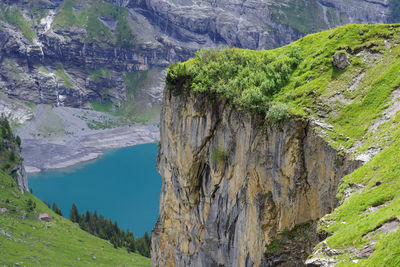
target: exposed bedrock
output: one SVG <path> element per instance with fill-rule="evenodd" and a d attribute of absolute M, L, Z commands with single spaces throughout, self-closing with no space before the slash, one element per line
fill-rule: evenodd
<path fill-rule="evenodd" d="M 167 89 L 164 95 L 164 104 L 161 121 L 161 146 L 158 157 L 158 169 L 162 176 L 163 182 L 160 204 L 159 218 L 152 233 L 152 266 L 273 266 L 274 258 L 264 256 L 267 244 L 276 239 L 280 231 L 293 229 L 298 224 L 320 218 L 331 211 L 337 205 L 336 194 L 338 185 L 342 177 L 359 166 L 358 162 L 348 160 L 325 142 L 314 130 L 313 122 L 290 120 L 279 126 L 270 127 L 265 125 L 263 118 L 239 111 L 221 101 L 202 95 L 188 95 L 173 96 Z M 294 256 L 285 260 L 302 262 Z"/>

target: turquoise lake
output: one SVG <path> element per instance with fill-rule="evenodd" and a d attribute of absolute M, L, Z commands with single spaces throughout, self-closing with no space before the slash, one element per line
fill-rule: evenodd
<path fill-rule="evenodd" d="M 158 217 L 159 199 L 162 180 L 156 169 L 156 159 L 158 148 L 156 144 L 145 144 L 108 151 L 99 159 L 70 168 L 54 171 L 45 172 L 29 176 L 29 187 L 33 189 L 33 193 L 42 200 L 51 203 L 56 202 L 61 209 L 64 216 L 68 217 L 73 202 L 77 205 L 79 213 L 83 214 L 87 210 L 96 211 L 105 217 L 118 222 L 119 226 L 125 229 L 130 229 L 139 238 L 146 231 L 150 233 Z"/>

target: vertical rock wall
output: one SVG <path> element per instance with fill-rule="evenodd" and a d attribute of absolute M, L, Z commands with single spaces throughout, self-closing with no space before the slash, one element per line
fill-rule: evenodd
<path fill-rule="evenodd" d="M 328 145 L 313 130 L 312 123 L 291 120 L 278 127 L 266 127 L 263 120 L 231 107 L 221 101 L 202 95 L 190 96 L 184 95 L 174 96 L 167 89 L 164 94 L 164 104 L 161 121 L 161 147 L 158 157 L 158 168 L 163 178 L 162 192 L 160 198 L 159 218 L 152 233 L 152 266 L 268 266 L 270 262 L 264 258 L 265 246 L 277 237 L 277 233 L 285 229 L 292 229 L 296 224 L 320 218 L 335 207 L 335 197 L 338 184 L 343 176 L 357 167 L 358 163 L 349 161 Z"/>

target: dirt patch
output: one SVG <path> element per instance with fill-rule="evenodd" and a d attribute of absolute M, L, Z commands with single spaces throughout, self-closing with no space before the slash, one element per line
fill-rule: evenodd
<path fill-rule="evenodd" d="M 361 184 L 349 184 L 349 185 L 343 192 L 343 201 L 349 198 L 352 194 L 356 192 L 361 193 L 365 186 Z"/>
<path fill-rule="evenodd" d="M 354 78 L 352 81 L 350 86 L 347 90 L 351 93 L 352 93 L 357 90 L 358 90 L 360 84 L 363 77 L 364 77 L 365 73 L 364 69 L 363 71 L 362 71 L 355 77 Z"/>
<path fill-rule="evenodd" d="M 389 219 L 385 222 L 376 227 L 372 230 L 367 233 L 368 234 L 363 235 L 363 239 L 371 239 L 378 234 L 383 233 L 391 233 L 397 231 L 399 227 L 400 222 L 399 219 L 395 218 L 390 218 L 392 219 Z"/>
<path fill-rule="evenodd" d="M 399 110 L 400 112 L 400 88 L 396 88 L 398 89 L 393 90 L 391 94 L 391 100 L 389 104 L 390 106 L 386 109 L 384 111 L 381 117 L 378 117 L 373 124 L 369 127 L 368 131 L 376 131 L 380 125 L 386 122 L 392 118 Z"/>

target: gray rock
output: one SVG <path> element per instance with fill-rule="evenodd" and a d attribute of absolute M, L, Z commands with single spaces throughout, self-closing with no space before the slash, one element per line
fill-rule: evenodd
<path fill-rule="evenodd" d="M 288 249 L 284 255 L 270 253 L 266 258 L 265 249 L 267 244 L 278 237 L 277 232 L 292 228 L 298 223 L 317 219 L 328 213 L 337 205 L 336 192 L 342 177 L 358 167 L 361 163 L 348 160 L 327 144 L 313 129 L 313 123 L 291 120 L 287 121 L 281 128 L 269 127 L 260 124 L 260 120 L 227 106 L 221 101 L 208 99 L 205 95 L 187 95 L 173 96 L 167 89 L 164 93 L 164 102 L 161 121 L 161 146 L 156 164 L 164 182 L 161 191 L 159 218 L 152 232 L 152 265 L 179 266 L 275 266 L 279 263 L 283 265 L 292 263 L 303 264 L 304 255 L 297 256 L 298 252 Z M 217 149 L 225 152 L 225 160 L 214 160 L 212 154 Z M 340 253 L 333 249 L 330 253 Z"/>
<path fill-rule="evenodd" d="M 8 212 L 8 209 L 6 208 L 0 208 L 0 213 L 4 213 Z"/>
<path fill-rule="evenodd" d="M 373 247 L 371 246 L 367 246 L 363 247 L 356 255 L 356 257 L 361 258 L 369 258 L 369 257 L 374 251 Z"/>
<path fill-rule="evenodd" d="M 336 52 L 333 58 L 333 65 L 338 68 L 342 70 L 344 69 L 351 64 L 349 60 L 348 54 L 345 52 Z"/>
<path fill-rule="evenodd" d="M 287 3 L 276 0 L 261 1 L 229 0 L 216 1 L 212 0 L 201 1 L 183 0 L 105 0 L 114 5 L 127 8 L 129 23 L 136 42 L 131 46 L 121 46 L 110 40 L 89 42 L 87 30 L 75 27 L 67 28 L 61 27 L 55 28 L 53 23 L 60 9 L 61 0 L 40 1 L 31 3 L 22 0 L 6 2 L 21 10 L 31 22 L 38 38 L 31 41 L 25 38 L 18 28 L 0 21 L 0 88 L 3 81 L 6 95 L 30 102 L 73 107 L 87 107 L 91 101 L 109 99 L 117 106 L 126 99 L 126 86 L 123 79 L 124 73 L 158 67 L 164 67 L 173 62 L 186 60 L 194 55 L 197 50 L 204 47 L 231 46 L 260 50 L 284 45 L 309 33 L 348 23 L 387 23 L 390 11 L 386 1 L 344 0 L 291 1 Z M 107 67 L 112 70 L 111 78 L 92 81 L 87 70 L 94 70 Z M 292 19 L 292 11 L 299 12 L 301 17 L 315 26 L 311 28 L 299 27 Z M 62 78 L 55 76 L 54 72 L 61 64 L 71 78 L 72 86 L 65 83 Z M 103 23 L 113 34 L 116 30 L 116 20 L 99 15 L 99 22 Z M 30 12 L 31 5 L 38 5 L 45 15 L 40 21 Z M 50 74 L 41 73 L 38 69 L 39 64 L 50 70 Z M 77 11 L 85 7 L 76 5 L 72 8 Z M 150 96 L 160 96 L 160 89 L 155 94 L 151 91 Z M 312 17 L 302 10 L 313 10 Z M 151 103 L 157 102 L 152 99 Z"/>

